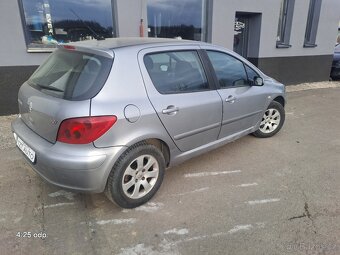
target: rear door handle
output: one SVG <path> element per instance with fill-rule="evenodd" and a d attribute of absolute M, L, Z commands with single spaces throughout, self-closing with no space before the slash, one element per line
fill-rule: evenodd
<path fill-rule="evenodd" d="M 228 97 L 228 98 L 224 100 L 229 103 L 234 103 L 236 99 L 236 97 L 235 97 L 231 95 L 229 96 Z"/>
<path fill-rule="evenodd" d="M 168 106 L 165 110 L 164 108 L 162 111 L 163 114 L 174 115 L 179 111 L 179 108 L 172 105 Z"/>

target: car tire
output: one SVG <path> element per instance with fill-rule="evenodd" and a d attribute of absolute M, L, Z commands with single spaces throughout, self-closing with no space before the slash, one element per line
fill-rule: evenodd
<path fill-rule="evenodd" d="M 112 169 L 107 182 L 105 193 L 106 195 L 111 201 L 124 208 L 135 208 L 149 201 L 155 194 L 158 190 L 163 180 L 165 169 L 165 160 L 163 155 L 159 149 L 156 146 L 144 143 L 137 143 L 125 151 L 119 158 Z"/>
<path fill-rule="evenodd" d="M 252 134 L 256 137 L 262 138 L 266 138 L 274 136 L 275 134 L 279 132 L 283 125 L 285 120 L 285 111 L 283 106 L 279 103 L 275 101 L 272 101 L 269 105 L 263 116 L 258 130 Z"/>

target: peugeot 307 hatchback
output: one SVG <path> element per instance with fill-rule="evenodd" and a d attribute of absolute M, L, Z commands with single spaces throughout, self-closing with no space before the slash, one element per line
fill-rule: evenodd
<path fill-rule="evenodd" d="M 263 73 L 253 65 L 235 53 L 226 49 L 202 42 L 166 39 L 118 38 L 101 41 L 91 41 L 60 45 L 19 90 L 18 99 L 20 113 L 17 119 L 13 121 L 12 128 L 17 146 L 35 171 L 48 182 L 60 187 L 80 192 L 105 192 L 109 199 L 122 207 L 131 208 L 138 206 L 151 199 L 161 185 L 165 169 L 241 137 L 251 133 L 258 137 L 271 137 L 281 129 L 285 119 L 285 87 Z"/>

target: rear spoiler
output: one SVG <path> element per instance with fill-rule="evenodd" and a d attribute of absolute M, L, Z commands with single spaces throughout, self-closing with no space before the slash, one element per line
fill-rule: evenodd
<path fill-rule="evenodd" d="M 58 44 L 57 47 L 59 49 L 69 50 L 72 51 L 79 51 L 81 52 L 93 54 L 101 56 L 112 59 L 114 58 L 114 53 L 111 49 L 93 48 L 85 47 L 72 44 Z"/>

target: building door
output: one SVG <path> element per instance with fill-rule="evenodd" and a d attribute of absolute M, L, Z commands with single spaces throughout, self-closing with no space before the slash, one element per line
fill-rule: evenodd
<path fill-rule="evenodd" d="M 245 58 L 251 62 L 256 66 L 258 65 L 259 51 L 261 31 L 262 13 L 240 12 L 236 12 L 235 18 L 234 35 L 234 41 L 233 50 L 237 53 Z"/>
<path fill-rule="evenodd" d="M 249 24 L 250 18 L 249 20 L 249 15 L 244 14 L 236 13 L 235 19 L 234 34 L 234 39 L 233 50 L 240 55 L 246 58 L 248 57 L 248 48 L 249 28 Z"/>

